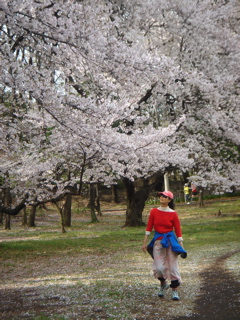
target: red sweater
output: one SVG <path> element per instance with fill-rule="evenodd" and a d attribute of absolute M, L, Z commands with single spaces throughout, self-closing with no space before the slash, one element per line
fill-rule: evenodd
<path fill-rule="evenodd" d="M 154 227 L 155 232 L 163 233 L 167 233 L 174 230 L 178 238 L 183 236 L 182 235 L 180 223 L 178 216 L 176 212 L 171 210 L 171 209 L 168 211 L 164 211 L 157 208 L 153 208 L 150 212 L 150 213 L 147 226 L 146 231 L 151 232 Z"/>

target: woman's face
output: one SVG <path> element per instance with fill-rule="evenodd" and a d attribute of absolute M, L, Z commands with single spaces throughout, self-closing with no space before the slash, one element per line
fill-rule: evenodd
<path fill-rule="evenodd" d="M 160 195 L 159 199 L 161 204 L 161 205 L 165 206 L 163 205 L 167 206 L 168 204 L 168 203 L 172 200 L 164 195 Z"/>

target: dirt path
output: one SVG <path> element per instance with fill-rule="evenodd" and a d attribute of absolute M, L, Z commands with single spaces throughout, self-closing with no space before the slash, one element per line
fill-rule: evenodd
<path fill-rule="evenodd" d="M 205 271 L 200 274 L 203 281 L 202 292 L 200 296 L 196 301 L 196 314 L 192 315 L 190 319 L 193 320 L 201 320 L 205 319 L 210 320 L 240 320 L 240 284 L 239 279 L 235 277 L 227 271 L 224 267 L 224 263 L 226 259 L 239 252 L 240 250 L 233 252 L 231 252 L 218 258 L 215 262 L 210 269 Z M 188 317 L 178 317 L 173 320 L 185 320 L 190 318 Z"/>

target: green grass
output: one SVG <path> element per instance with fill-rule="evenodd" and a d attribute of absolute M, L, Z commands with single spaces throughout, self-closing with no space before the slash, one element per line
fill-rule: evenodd
<path fill-rule="evenodd" d="M 58 233 L 58 235 L 54 234 L 55 238 L 50 235 L 49 238 L 42 239 L 40 234 L 39 239 L 35 240 L 28 239 L 24 240 L 8 241 L 0 243 L 1 257 L 4 259 L 12 258 L 15 256 L 21 259 L 41 255 L 47 256 L 47 255 L 51 256 L 54 254 L 68 254 L 72 253 L 79 254 L 85 254 L 93 252 L 97 254 L 103 254 L 108 252 L 114 252 L 120 248 L 123 249 L 127 249 L 135 243 L 137 245 L 142 239 L 143 232 L 141 228 L 127 228 L 110 231 L 106 230 L 98 230 L 97 225 L 93 226 L 97 229 L 90 232 L 85 230 L 69 232 L 65 234 Z M 46 233 L 44 237 L 47 237 Z"/>
<path fill-rule="evenodd" d="M 74 222 L 72 228 L 67 228 L 67 233 L 62 234 L 58 226 L 52 227 L 47 226 L 35 228 L 34 232 L 29 231 L 29 229 L 19 228 L 8 231 L 0 230 L 0 234 L 2 241 L 0 244 L 1 258 L 5 260 L 11 258 L 26 259 L 41 255 L 47 256 L 51 256 L 55 254 L 86 254 L 95 252 L 99 254 L 113 253 L 120 249 L 123 252 L 134 252 L 141 244 L 143 239 L 145 227 L 135 228 L 122 228 L 124 221 L 124 211 L 122 214 L 116 215 L 109 214 L 102 217 L 99 223 L 92 224 L 85 220 Z M 235 201 L 205 203 L 205 207 L 200 208 L 196 205 L 178 205 L 176 209 L 180 218 L 186 247 L 193 248 L 207 244 L 219 244 L 231 242 L 240 241 L 240 200 Z M 151 206 L 147 206 L 144 212 L 143 219 L 146 223 Z M 11 237 L 12 241 L 5 241 L 3 240 Z M 220 209 L 222 215 L 218 215 Z M 19 238 L 14 241 L 14 237 Z"/>
<path fill-rule="evenodd" d="M 224 244 L 232 242 L 240 242 L 240 232 L 239 234 L 240 226 L 240 218 L 234 218 L 231 219 L 227 218 L 221 218 L 218 220 L 209 218 L 209 219 L 200 220 L 193 222 L 185 222 L 182 227 L 185 241 L 187 247 L 193 249 L 199 246 L 210 245 L 217 245 Z"/>
<path fill-rule="evenodd" d="M 40 316 L 34 317 L 34 320 L 54 320 L 52 319 L 57 320 L 64 320 L 68 318 L 62 316 L 56 315 L 51 315 L 50 317 L 42 315 L 38 315 Z"/>

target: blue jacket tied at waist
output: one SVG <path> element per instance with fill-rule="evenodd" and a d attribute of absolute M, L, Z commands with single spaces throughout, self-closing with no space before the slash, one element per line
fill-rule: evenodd
<path fill-rule="evenodd" d="M 187 254 L 187 253 L 181 245 L 179 244 L 175 234 L 173 231 L 166 233 L 159 233 L 155 231 L 154 236 L 154 237 L 149 244 L 148 247 L 153 247 L 154 243 L 159 237 L 163 237 L 161 241 L 162 246 L 165 248 L 169 247 L 170 244 L 172 247 L 172 251 L 176 252 L 179 254 L 183 254 L 181 253 Z"/>

